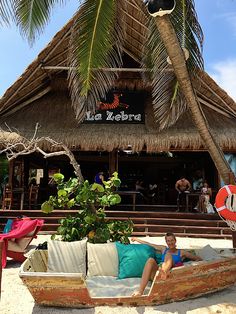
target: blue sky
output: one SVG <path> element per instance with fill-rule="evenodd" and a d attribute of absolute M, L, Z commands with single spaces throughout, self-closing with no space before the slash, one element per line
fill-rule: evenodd
<path fill-rule="evenodd" d="M 204 48 L 205 69 L 217 82 L 224 89 L 236 100 L 236 0 L 195 0 L 198 17 L 203 29 L 205 37 Z M 62 7 L 58 7 L 54 10 L 50 22 L 45 31 L 31 48 L 26 41 L 20 35 L 17 29 L 13 27 L 9 28 L 0 28 L 0 41 L 1 45 L 0 54 L 0 95 L 3 95 L 6 89 L 11 86 L 14 82 L 23 72 L 28 65 L 36 58 L 38 54 L 52 38 L 72 16 L 78 5 L 79 0 L 70 0 L 66 6 Z"/>

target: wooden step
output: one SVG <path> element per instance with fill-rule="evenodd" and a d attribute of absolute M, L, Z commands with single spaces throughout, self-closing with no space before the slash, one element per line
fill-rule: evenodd
<path fill-rule="evenodd" d="M 168 218 L 158 218 L 140 217 L 136 217 L 131 220 L 135 223 L 156 224 L 157 225 L 167 224 L 174 225 L 190 225 L 194 226 L 195 225 L 208 227 L 206 226 L 217 227 L 227 227 L 227 223 L 221 220 L 216 220 L 210 221 L 212 220 L 208 220 L 182 219 L 184 218 L 170 220 L 172 219 Z M 111 220 L 128 220 L 128 218 L 127 217 L 123 217 L 117 216 L 119 217 L 109 217 L 106 219 Z"/>
<path fill-rule="evenodd" d="M 118 216 L 134 218 L 140 217 L 159 218 L 173 218 L 178 219 L 183 218 L 187 219 L 204 220 L 220 220 L 219 216 L 216 214 L 208 214 L 196 213 L 172 212 L 147 212 L 127 211 L 106 211 L 107 216 L 110 217 L 114 217 Z"/>
<path fill-rule="evenodd" d="M 188 233 L 190 234 L 184 233 L 175 233 L 176 237 L 183 237 L 196 238 L 200 238 L 217 239 L 232 239 L 232 235 L 227 235 L 209 234 L 198 234 Z M 152 237 L 156 237 L 165 236 L 165 232 L 157 232 L 153 233 L 147 232 L 134 232 L 133 231 L 132 236 L 138 236 L 143 237 L 147 236 Z"/>
<path fill-rule="evenodd" d="M 107 219 L 110 220 L 124 220 L 131 219 L 134 224 L 134 230 L 133 235 L 143 235 L 155 236 L 163 235 L 167 232 L 173 232 L 177 235 L 183 236 L 194 237 L 219 238 L 223 239 L 232 237 L 232 232 L 226 223 L 220 219 L 220 217 L 216 214 L 209 214 L 189 213 L 169 211 L 167 206 L 164 211 L 144 211 L 122 210 L 112 210 L 106 211 Z M 24 210 L 20 211 L 12 210 L 0 211 L 0 228 L 2 231 L 8 218 L 16 218 L 17 216 L 24 215 L 32 218 L 33 219 L 44 219 L 45 222 L 41 233 L 50 234 L 55 233 L 59 225 L 60 220 L 70 215 L 73 216 L 77 213 L 77 210 L 55 210 L 51 213 L 47 215 L 40 210 Z"/>

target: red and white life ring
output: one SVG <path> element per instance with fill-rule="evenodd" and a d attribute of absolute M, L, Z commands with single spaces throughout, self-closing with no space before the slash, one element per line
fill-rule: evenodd
<path fill-rule="evenodd" d="M 219 190 L 216 196 L 215 202 L 215 206 L 219 215 L 228 220 L 235 221 L 236 221 L 236 212 L 233 212 L 228 209 L 225 204 L 227 197 L 233 194 L 236 194 L 236 186 L 234 185 L 225 185 Z"/>

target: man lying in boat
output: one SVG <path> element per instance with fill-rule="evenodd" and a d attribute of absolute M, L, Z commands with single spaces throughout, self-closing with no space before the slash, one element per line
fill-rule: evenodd
<path fill-rule="evenodd" d="M 162 280 L 166 280 L 170 272 L 171 268 L 181 266 L 183 265 L 183 260 L 187 258 L 194 261 L 202 261 L 201 257 L 192 254 L 184 250 L 176 248 L 176 236 L 172 233 L 166 233 L 165 239 L 167 246 L 153 244 L 142 240 L 136 237 L 132 237 L 131 240 L 132 242 L 136 241 L 140 243 L 149 245 L 149 246 L 153 247 L 162 254 L 162 262 L 158 265 L 157 259 L 153 258 L 149 258 L 146 263 L 143 271 L 139 289 L 132 294 L 132 296 L 140 296 L 142 295 L 149 280 L 153 280 L 154 277 L 157 271 L 159 271 L 159 275 Z"/>

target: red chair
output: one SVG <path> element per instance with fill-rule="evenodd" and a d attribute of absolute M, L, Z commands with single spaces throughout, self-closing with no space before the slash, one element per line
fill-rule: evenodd
<path fill-rule="evenodd" d="M 23 219 L 17 219 L 13 222 L 11 231 L 5 234 L 0 234 L 0 241 L 3 240 L 4 244 L 3 243 L 2 260 L 2 267 L 5 268 L 7 261 L 7 257 L 12 258 L 17 261 L 22 262 L 27 258 L 24 255 L 27 248 L 33 239 L 37 237 L 37 233 L 39 232 L 43 225 L 44 221 L 36 219 L 32 220 L 29 218 Z"/>

